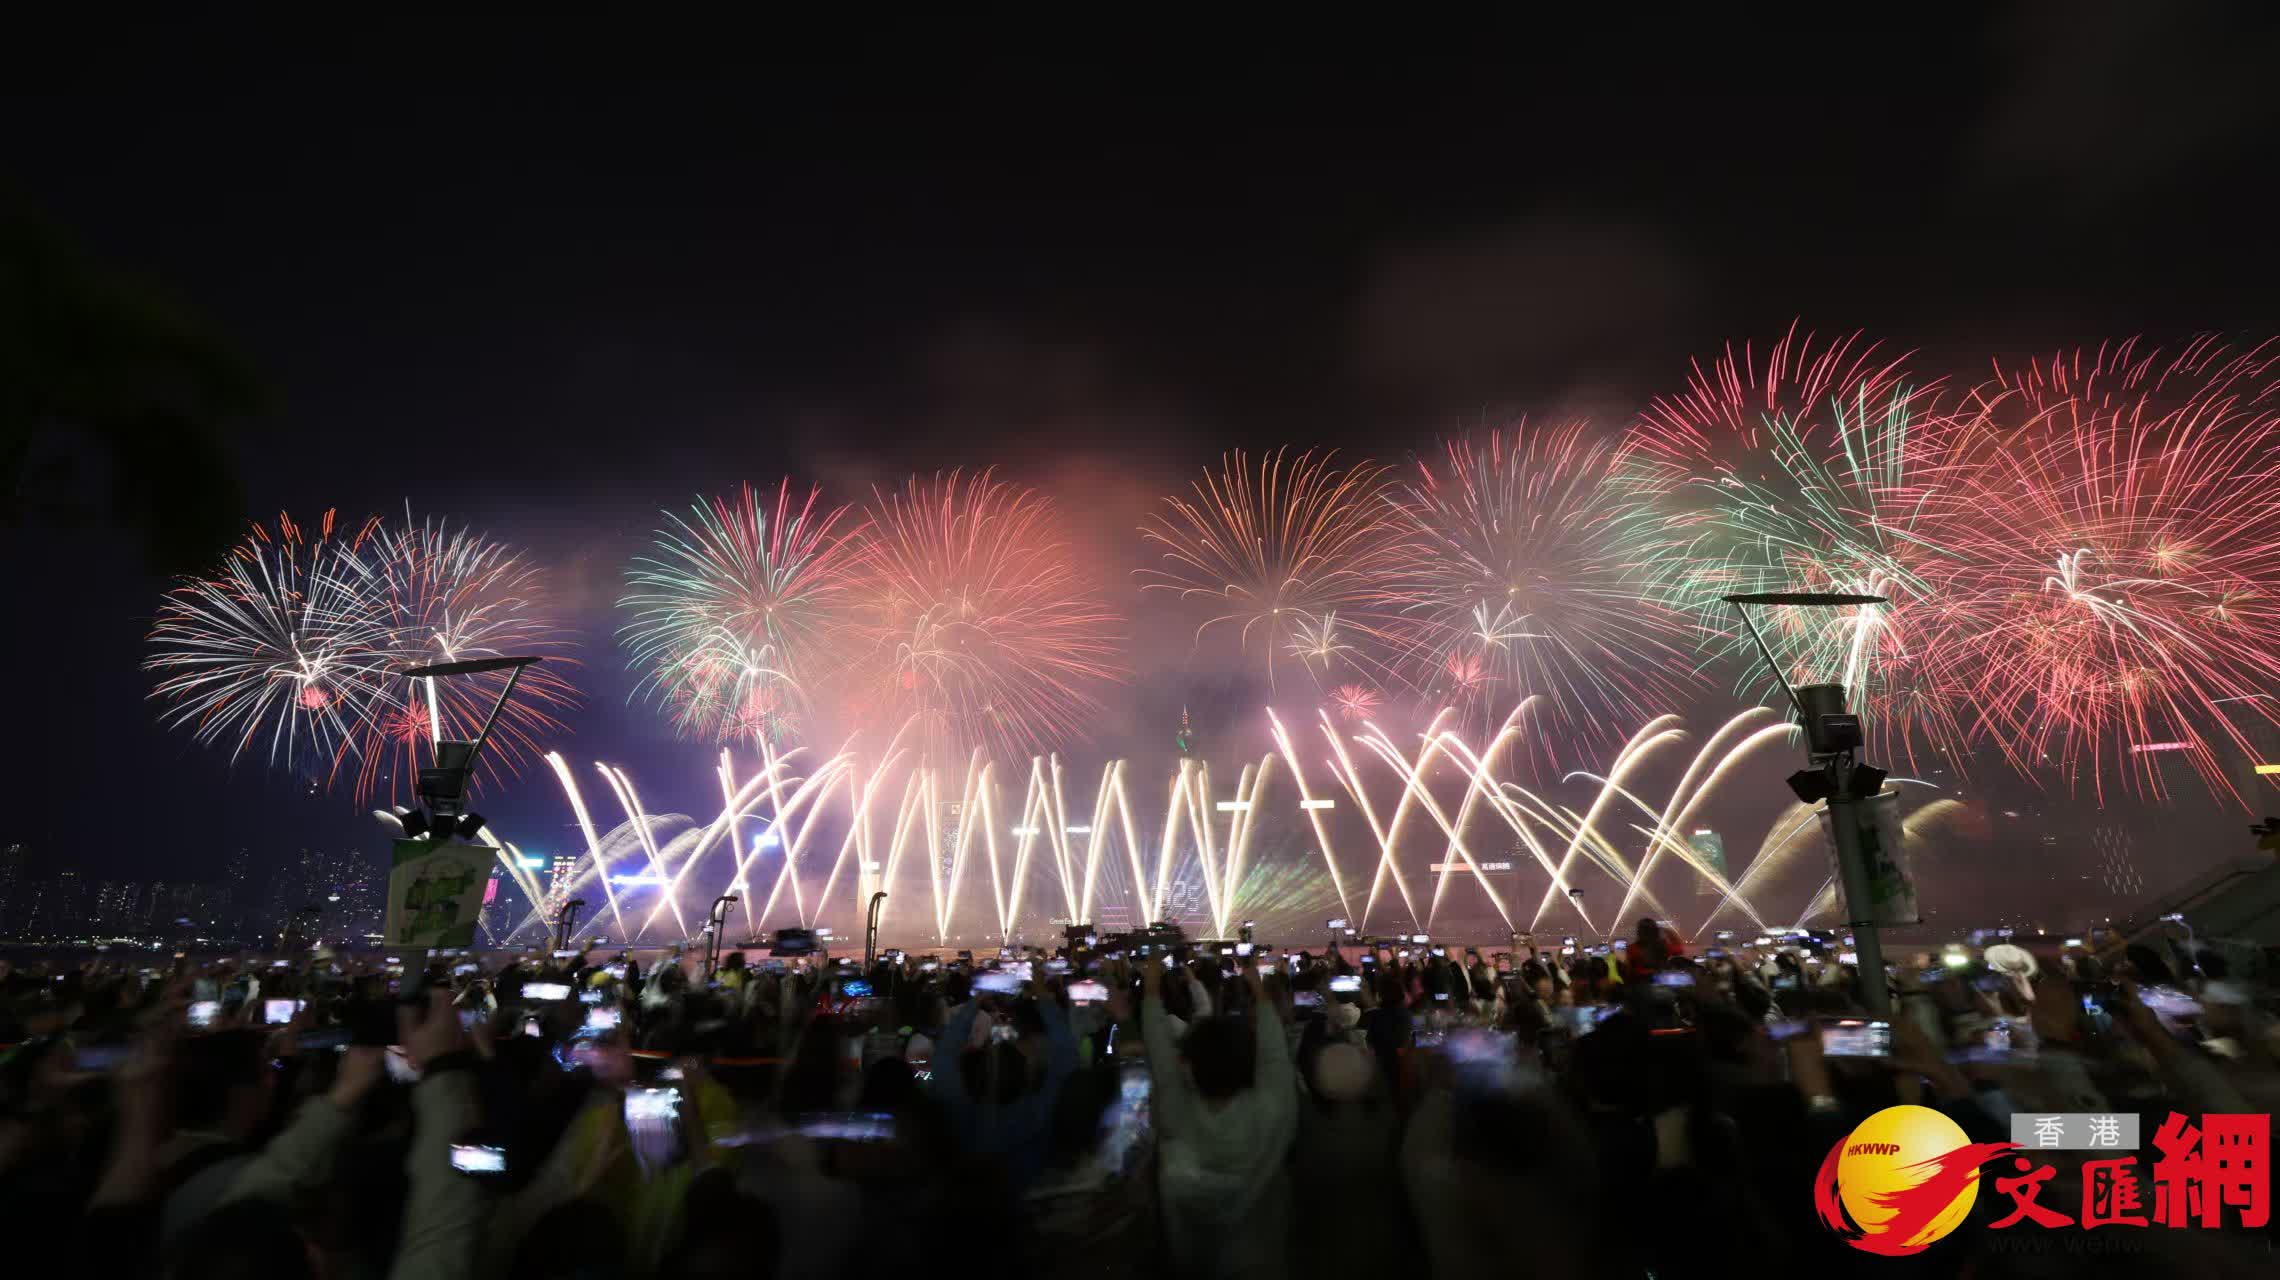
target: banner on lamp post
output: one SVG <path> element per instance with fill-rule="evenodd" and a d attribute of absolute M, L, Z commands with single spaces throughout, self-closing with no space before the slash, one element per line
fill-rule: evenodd
<path fill-rule="evenodd" d="M 1896 790 L 1887 789 L 1855 806 L 1863 861 L 1867 871 L 1870 901 L 1865 904 L 1846 904 L 1849 911 L 1881 928 L 1922 923 L 1915 885 L 1906 868 L 1903 831 Z M 1833 863 L 1835 848 L 1830 810 L 1824 807 L 1818 815 Z"/>
<path fill-rule="evenodd" d="M 465 948 L 473 945 L 476 926 L 491 879 L 490 870 L 498 854 L 487 845 L 452 840 L 402 839 L 394 841 L 388 887 L 385 945 L 391 948 Z"/>

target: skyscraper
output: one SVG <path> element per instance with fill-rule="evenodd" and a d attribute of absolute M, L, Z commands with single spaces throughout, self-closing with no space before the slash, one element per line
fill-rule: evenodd
<path fill-rule="evenodd" d="M 579 859 L 576 855 L 558 854 L 552 859 L 544 906 L 544 917 L 549 923 L 557 918 L 571 894 L 577 871 Z"/>
<path fill-rule="evenodd" d="M 122 929 L 138 924 L 137 909 L 140 905 L 141 889 L 139 882 L 104 880 L 97 887 L 91 921 L 110 929 Z"/>
<path fill-rule="evenodd" d="M 43 931 L 51 936 L 75 931 L 85 924 L 89 913 L 88 882 L 79 872 L 67 869 L 59 872 L 43 898 Z"/>
<path fill-rule="evenodd" d="M 10 928 L 22 921 L 26 915 L 24 897 L 28 886 L 25 877 L 25 865 L 28 855 L 25 846 L 18 842 L 0 848 L 0 937 L 8 936 Z"/>
<path fill-rule="evenodd" d="M 234 930 L 243 930 L 255 906 L 253 859 L 249 848 L 241 847 L 227 859 L 221 887 L 224 895 L 218 904 L 223 923 Z"/>

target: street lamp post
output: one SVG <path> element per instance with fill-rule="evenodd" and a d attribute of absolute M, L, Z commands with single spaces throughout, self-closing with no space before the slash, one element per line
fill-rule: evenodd
<path fill-rule="evenodd" d="M 587 903 L 581 898 L 570 898 L 562 904 L 556 920 L 556 936 L 553 949 L 558 951 L 568 949 L 574 932 L 577 916 Z"/>
<path fill-rule="evenodd" d="M 708 979 L 717 971 L 718 960 L 722 947 L 722 933 L 728 908 L 740 900 L 736 893 L 717 896 L 710 910 L 706 927 L 706 945 L 705 972 Z"/>
<path fill-rule="evenodd" d="M 870 900 L 867 911 L 864 953 L 864 965 L 867 973 L 875 961 L 878 923 L 882 907 L 888 895 L 884 890 L 874 892 Z"/>
<path fill-rule="evenodd" d="M 1803 803 L 1825 802 L 1848 925 L 1853 935 L 1863 1001 L 1870 1013 L 1880 1018 L 1890 1017 L 1890 998 L 1873 904 L 1872 875 L 1861 842 L 1861 803 L 1881 792 L 1887 773 L 1855 759 L 1863 738 L 1858 716 L 1848 709 L 1843 684 L 1791 686 L 1747 612 L 1748 605 L 1824 608 L 1885 605 L 1887 598 L 1870 595 L 1823 593 L 1748 593 L 1723 597 L 1733 607 L 1775 678 L 1789 698 L 1805 737 L 1810 767 L 1791 776 L 1787 782 Z"/>

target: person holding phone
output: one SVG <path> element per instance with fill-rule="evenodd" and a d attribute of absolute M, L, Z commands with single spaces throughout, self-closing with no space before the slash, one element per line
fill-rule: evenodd
<path fill-rule="evenodd" d="M 931 1093 L 942 1109 L 956 1143 L 969 1154 L 1002 1162 L 1012 1190 L 1026 1188 L 1041 1172 L 1056 1107 L 1062 1091 L 1077 1066 L 1077 1047 L 1066 1010 L 1057 995 L 1038 996 L 1032 984 L 1025 1004 L 1015 994 L 989 994 L 977 985 L 973 996 L 949 1016 L 933 1054 Z M 981 1048 L 969 1048 L 976 1020 L 985 1010 L 994 1014 L 1002 1004 L 1018 1026 L 1023 1014 L 1033 1009 L 1043 1035 L 994 1041 Z M 1032 1071 L 1032 1058 L 1042 1056 L 1041 1071 Z"/>
<path fill-rule="evenodd" d="M 1297 1095 L 1292 1057 L 1279 1009 L 1266 995 L 1256 968 L 1245 967 L 1239 978 L 1250 994 L 1249 1018 L 1226 1015 L 1198 1017 L 1182 1042 L 1174 1042 L 1162 999 L 1162 975 L 1153 966 L 1142 966 L 1142 1026 L 1160 1130 L 1161 1190 L 1165 1235 L 1177 1271 L 1185 1273 L 1285 1275 L 1291 1198 L 1284 1163 L 1297 1131 Z"/>

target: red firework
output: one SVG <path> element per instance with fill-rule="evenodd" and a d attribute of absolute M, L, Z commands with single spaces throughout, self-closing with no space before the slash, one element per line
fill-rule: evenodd
<path fill-rule="evenodd" d="M 1338 687 L 1331 695 L 1331 703 L 1341 718 L 1350 723 L 1360 723 L 1374 715 L 1382 703 L 1382 698 L 1378 691 L 1365 685 L 1357 684 L 1347 684 Z"/>
<path fill-rule="evenodd" d="M 1394 586 L 1409 567 L 1416 547 L 1390 499 L 1390 469 L 1372 461 L 1336 467 L 1334 451 L 1291 454 L 1286 448 L 1253 462 L 1243 451 L 1232 452 L 1193 486 L 1193 497 L 1167 497 L 1164 511 L 1142 528 L 1142 538 L 1163 548 L 1161 567 L 1141 571 L 1144 589 L 1169 591 L 1210 611 L 1197 630 L 1198 640 L 1216 627 L 1234 631 L 1240 651 L 1264 656 L 1270 687 L 1277 681 L 1277 658 L 1306 665 L 1314 657 L 1348 653 L 1363 663 L 1375 662 L 1357 643 L 1387 641 L 1401 600 Z"/>
<path fill-rule="evenodd" d="M 1047 749 L 1084 736 L 1100 706 L 1098 688 L 1119 677 L 1117 619 L 1079 568 L 1045 497 L 982 473 L 955 472 L 912 478 L 898 491 L 875 493 L 848 630 L 852 702 L 897 720 L 916 716 L 924 726 L 929 752 L 954 760 L 978 744 L 1007 754 Z"/>
<path fill-rule="evenodd" d="M 546 615 L 544 573 L 512 547 L 441 519 L 413 523 L 408 512 L 402 524 L 381 527 L 367 545 L 361 568 L 363 585 L 376 602 L 377 622 L 398 668 L 442 661 L 536 654 L 548 660 L 525 670 L 492 727 L 477 769 L 479 779 L 494 780 L 513 774 L 567 728 L 553 713 L 576 705 L 577 691 L 568 679 L 567 639 Z M 362 723 L 357 797 L 403 798 L 430 757 L 435 737 L 470 739 L 484 723 L 507 680 L 506 672 L 431 680 L 390 680 L 386 698 Z"/>
<path fill-rule="evenodd" d="M 2182 754 L 2213 793 L 2240 798 L 2223 757 L 2259 757 L 2249 729 L 2280 722 L 2270 691 L 2280 684 L 2280 371 L 2280 343 L 2239 351 L 2206 336 L 2175 353 L 2140 352 L 2132 341 L 1997 373 L 1973 393 L 1969 448 L 1943 478 L 1940 501 L 1978 535 L 1947 587 L 1959 604 L 1938 657 L 1948 683 L 1973 690 L 1982 728 L 2022 770 L 2055 769 L 2066 785 L 2164 795 L 2160 759 Z"/>
<path fill-rule="evenodd" d="M 1660 712 L 1690 692 L 1691 646 L 1686 615 L 1646 596 L 1642 586 L 1642 530 L 1661 527 L 1640 489 L 1625 482 L 1616 445 L 1581 420 L 1544 428 L 1523 421 L 1477 438 L 1448 440 L 1438 455 L 1421 459 L 1398 498 L 1418 550 L 1398 587 L 1404 667 L 1420 688 L 1450 682 L 1481 711 L 1533 697 L 1570 737 L 1602 741 Z M 1530 740 L 1549 760 L 1550 735 Z"/>
<path fill-rule="evenodd" d="M 1791 682 L 1834 681 L 1851 688 L 1878 755 L 1916 765 L 1922 749 L 1962 766 L 1970 702 L 1966 689 L 1943 680 L 1932 659 L 1957 611 L 1949 576 L 1973 531 L 1956 523 L 1963 513 L 1936 500 L 1938 477 L 1958 468 L 1965 439 L 1938 405 L 1936 384 L 1913 380 L 1902 357 L 1888 357 L 1857 334 L 1823 342 L 1794 328 L 1764 351 L 1730 348 L 1707 369 L 1697 364 L 1686 393 L 1656 400 L 1626 440 L 1624 470 L 1640 491 L 1653 495 L 1652 516 L 1639 524 L 1650 597 L 1694 617 L 1704 638 L 1741 674 L 1739 688 L 1756 697 L 1778 697 L 1724 595 L 1743 592 L 1818 591 L 1885 596 L 1889 605 L 1856 609 L 1770 609 L 1758 611 L 1758 622 Z"/>

